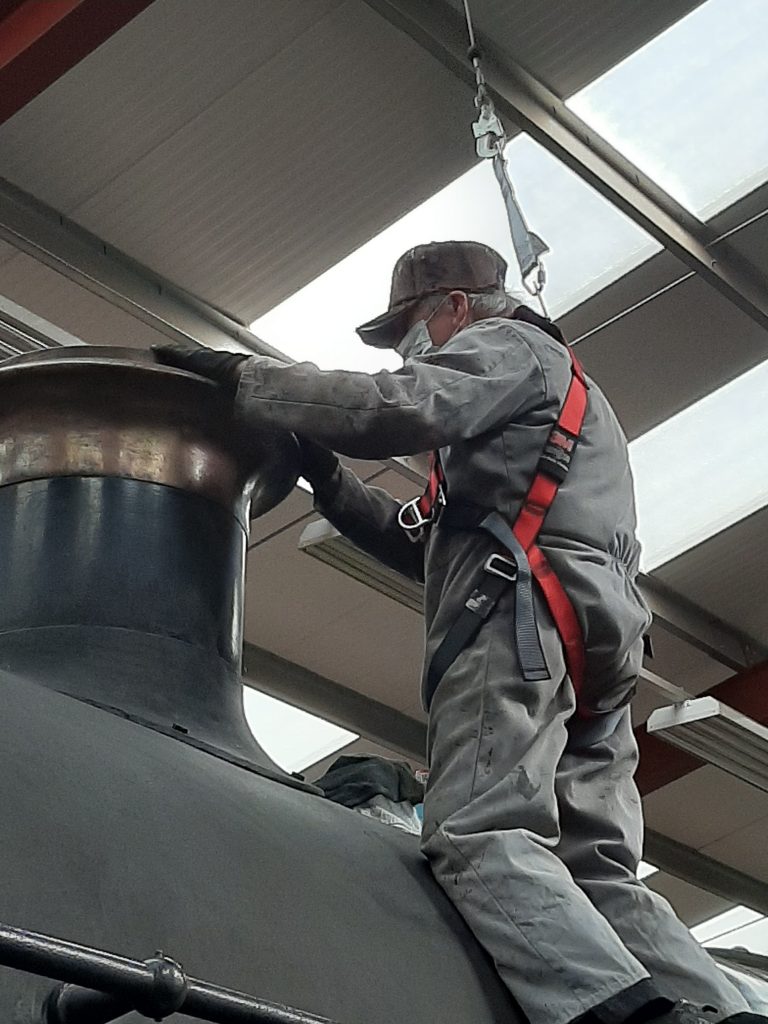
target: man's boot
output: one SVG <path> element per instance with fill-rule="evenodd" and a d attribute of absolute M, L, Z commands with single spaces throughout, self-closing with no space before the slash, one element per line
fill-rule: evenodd
<path fill-rule="evenodd" d="M 768 1018 L 757 1013 L 746 1011 L 724 1017 L 712 1006 L 700 1006 L 685 1000 L 680 1000 L 660 1013 L 647 1016 L 640 1013 L 631 1015 L 628 1024 L 635 1024 L 639 1020 L 652 1024 L 768 1024 Z"/>

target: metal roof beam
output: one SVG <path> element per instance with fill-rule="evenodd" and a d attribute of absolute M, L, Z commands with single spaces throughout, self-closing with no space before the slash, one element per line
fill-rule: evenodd
<path fill-rule="evenodd" d="M 576 116 L 555 93 L 515 62 L 504 56 L 488 39 L 480 38 L 484 73 L 500 113 L 532 137 L 752 319 L 768 330 L 768 283 L 750 265 L 723 242 L 715 243 L 715 232 L 691 214 Z M 444 0 L 364 0 L 372 9 L 430 53 L 435 59 L 474 90 L 474 75 L 467 59 L 467 37 L 463 18 Z"/>
<path fill-rule="evenodd" d="M 247 352 L 273 356 L 285 360 L 285 356 L 252 334 L 246 325 L 161 277 L 46 204 L 0 177 L 0 238 L 84 288 L 125 311 L 173 341 L 203 344 L 219 349 L 239 348 Z"/>
<path fill-rule="evenodd" d="M 641 574 L 638 581 L 641 591 L 651 610 L 655 624 L 724 665 L 737 671 L 768 660 L 768 648 L 749 635 L 709 613 L 692 601 L 684 597 L 653 575 Z"/>
<path fill-rule="evenodd" d="M 243 650 L 243 679 L 246 684 L 294 706 L 328 719 L 342 727 L 363 735 L 374 742 L 414 760 L 418 764 L 425 764 L 427 738 L 425 724 L 407 715 L 285 659 L 247 641 Z"/>
<path fill-rule="evenodd" d="M 658 832 L 647 830 L 645 834 L 645 844 L 644 855 L 647 860 L 663 871 L 724 899 L 768 915 L 768 884 Z"/>
<path fill-rule="evenodd" d="M 57 347 L 81 346 L 85 343 L 79 338 L 47 321 L 0 294 L 0 351 L 12 356 L 26 352 Z"/>

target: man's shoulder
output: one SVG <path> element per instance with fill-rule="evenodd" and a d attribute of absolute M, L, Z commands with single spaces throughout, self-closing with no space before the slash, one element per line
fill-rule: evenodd
<path fill-rule="evenodd" d="M 496 353 L 502 356 L 519 357 L 521 350 L 530 350 L 534 353 L 547 344 L 556 345 L 551 338 L 534 326 L 507 318 L 499 317 L 490 317 L 470 324 L 455 335 L 442 349 L 446 354 L 452 350 L 476 350 L 487 354 Z"/>

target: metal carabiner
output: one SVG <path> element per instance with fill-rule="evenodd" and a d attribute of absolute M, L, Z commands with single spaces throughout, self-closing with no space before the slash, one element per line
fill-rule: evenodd
<path fill-rule="evenodd" d="M 472 129 L 476 142 L 476 151 L 478 156 L 483 159 L 493 158 L 498 152 L 502 151 L 506 139 L 503 126 L 491 102 L 487 100 L 479 106 L 478 119 L 472 123 Z"/>
<path fill-rule="evenodd" d="M 523 280 L 523 284 L 527 292 L 534 297 L 539 297 L 543 289 L 546 282 L 546 274 L 545 269 L 542 263 L 538 263 L 533 269 Z"/>

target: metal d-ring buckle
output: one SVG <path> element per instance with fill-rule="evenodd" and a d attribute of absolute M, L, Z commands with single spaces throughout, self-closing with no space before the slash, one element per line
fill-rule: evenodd
<path fill-rule="evenodd" d="M 486 560 L 484 567 L 484 571 L 513 583 L 517 581 L 517 566 L 515 562 L 497 553 L 492 553 Z"/>
<path fill-rule="evenodd" d="M 401 506 L 398 512 L 398 523 L 411 541 L 416 542 L 420 540 L 424 534 L 424 529 L 431 521 L 432 517 L 431 512 L 429 517 L 424 517 L 421 512 L 418 506 L 420 499 L 415 498 Z"/>

